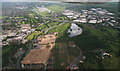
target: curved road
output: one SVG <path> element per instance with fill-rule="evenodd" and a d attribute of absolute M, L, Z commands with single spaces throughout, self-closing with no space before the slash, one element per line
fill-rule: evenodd
<path fill-rule="evenodd" d="M 47 32 L 51 29 L 60 25 L 64 24 L 64 22 L 58 25 L 53 26 L 49 28 L 45 31 L 45 34 L 47 34 Z"/>
<path fill-rule="evenodd" d="M 83 57 L 81 49 L 80 50 L 80 55 L 74 60 L 73 61 L 70 65 L 70 69 L 74 69 L 74 67 L 76 67 L 80 62 L 81 61 L 83 60 Z"/>

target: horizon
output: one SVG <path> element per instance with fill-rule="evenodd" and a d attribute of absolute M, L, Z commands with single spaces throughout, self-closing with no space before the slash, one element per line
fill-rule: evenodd
<path fill-rule="evenodd" d="M 107 1 L 112 2 L 119 2 L 119 0 L 96 0 L 98 1 L 94 0 L 8 0 L 10 1 L 6 0 L 1 0 L 1 2 L 39 2 L 44 1 L 42 2 L 47 1 L 55 1 L 60 2 L 58 1 L 63 2 L 109 2 Z"/>

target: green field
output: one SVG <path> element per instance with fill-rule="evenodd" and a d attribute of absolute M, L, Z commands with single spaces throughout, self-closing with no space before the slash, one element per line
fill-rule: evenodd
<path fill-rule="evenodd" d="M 28 14 L 28 17 L 33 18 L 34 18 L 34 14 Z"/>
<path fill-rule="evenodd" d="M 15 44 L 14 45 L 10 45 L 4 46 L 2 48 L 2 66 L 7 66 L 9 62 L 9 57 L 13 56 L 13 54 L 17 51 L 20 46 Z"/>
<path fill-rule="evenodd" d="M 3 19 L 9 17 L 7 16 L 0 16 L 0 19 Z"/>
<path fill-rule="evenodd" d="M 58 24 L 58 22 L 50 22 L 52 23 L 48 23 L 48 24 L 50 27 L 54 26 Z"/>
<path fill-rule="evenodd" d="M 31 40 L 35 37 L 33 36 L 41 35 L 41 32 L 37 31 L 34 32 L 27 37 L 26 40 Z"/>
<path fill-rule="evenodd" d="M 35 8 L 34 11 L 40 13 L 42 15 L 48 15 L 49 12 L 48 11 L 42 12 L 39 11 L 39 8 Z"/>
<path fill-rule="evenodd" d="M 12 47 L 7 47 L 9 48 L 4 48 L 2 51 L 2 55 L 4 55 L 4 56 L 8 54 L 10 51 L 11 49 L 12 51 Z"/>
<path fill-rule="evenodd" d="M 83 66 L 82 67 L 86 69 L 100 69 L 98 68 L 103 69 L 117 69 L 118 67 L 118 42 L 117 43 L 118 39 L 118 30 L 111 27 L 102 26 L 101 28 L 99 24 L 99 27 L 96 29 L 93 27 L 87 25 L 79 24 L 79 26 L 81 26 L 83 30 L 83 34 L 75 37 L 73 38 L 78 46 L 83 50 L 81 51 L 89 52 L 87 51 L 91 51 L 95 49 L 101 48 L 113 55 L 111 58 L 106 58 L 104 59 L 100 58 L 96 58 L 97 53 L 93 54 L 87 53 L 89 54 L 84 54 L 88 57 L 83 64 Z"/>
<path fill-rule="evenodd" d="M 67 68 L 67 67 L 69 64 L 69 57 L 67 44 L 64 43 L 66 42 L 58 42 L 60 43 L 56 43 L 56 45 L 54 49 L 55 60 L 56 62 L 55 63 L 56 69 L 63 69 Z"/>
<path fill-rule="evenodd" d="M 70 26 L 70 23 L 65 23 L 63 24 L 53 28 L 48 31 L 49 33 L 54 32 L 58 32 L 59 33 L 59 37 L 63 35 L 68 27 Z"/>
<path fill-rule="evenodd" d="M 64 6 L 56 5 L 53 5 L 46 7 L 54 12 L 58 12 L 66 10 L 65 9 L 65 7 Z"/>
<path fill-rule="evenodd" d="M 41 30 L 45 28 L 47 26 L 45 24 L 41 24 L 37 29 Z"/>
<path fill-rule="evenodd" d="M 39 13 L 43 15 L 48 15 L 49 12 L 47 11 Z"/>
<path fill-rule="evenodd" d="M 7 16 L 1 16 L 0 19 L 3 19 L 9 17 Z M 10 17 L 13 18 L 17 18 L 15 19 L 24 18 L 22 17 Z"/>

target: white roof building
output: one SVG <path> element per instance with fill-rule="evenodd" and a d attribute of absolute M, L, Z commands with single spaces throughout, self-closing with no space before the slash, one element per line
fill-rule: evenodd
<path fill-rule="evenodd" d="M 103 55 L 111 55 L 108 53 L 103 53 Z"/>
<path fill-rule="evenodd" d="M 63 15 L 70 16 L 75 14 L 71 12 L 70 12 L 66 13 L 63 13 Z"/>
<path fill-rule="evenodd" d="M 78 19 L 76 20 L 72 20 L 75 22 L 80 22 L 80 20 Z"/>
<path fill-rule="evenodd" d="M 74 23 L 73 22 L 68 30 L 68 34 L 70 35 L 67 36 L 72 37 L 82 34 L 82 30 L 79 26 Z"/>
<path fill-rule="evenodd" d="M 80 19 L 80 22 L 83 23 L 87 23 L 87 19 Z"/>
<path fill-rule="evenodd" d="M 114 24 L 110 22 L 107 23 L 111 26 L 114 26 Z"/>
<path fill-rule="evenodd" d="M 22 40 L 24 38 L 21 36 L 13 38 L 17 40 Z"/>
<path fill-rule="evenodd" d="M 98 9 L 92 8 L 89 10 L 96 11 Z"/>
<path fill-rule="evenodd" d="M 78 18 L 74 16 L 73 19 L 77 19 Z"/>
<path fill-rule="evenodd" d="M 115 23 L 116 21 L 115 20 L 111 20 L 111 22 Z"/>
<path fill-rule="evenodd" d="M 68 18 L 72 18 L 74 16 L 67 16 Z"/>
<path fill-rule="evenodd" d="M 97 24 L 98 23 L 102 23 L 102 20 L 98 20 Z"/>
<path fill-rule="evenodd" d="M 96 11 L 101 15 L 105 15 L 105 12 L 103 11 Z"/>
<path fill-rule="evenodd" d="M 112 13 L 107 13 L 107 15 L 115 15 Z"/>
<path fill-rule="evenodd" d="M 90 20 L 89 23 L 97 23 L 97 20 Z"/>

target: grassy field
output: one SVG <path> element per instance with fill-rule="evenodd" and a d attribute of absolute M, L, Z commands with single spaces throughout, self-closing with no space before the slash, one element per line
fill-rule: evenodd
<path fill-rule="evenodd" d="M 1 16 L 0 19 L 3 19 L 9 17 L 7 16 Z M 15 19 L 24 18 L 22 17 L 10 17 L 13 18 L 17 18 Z"/>
<path fill-rule="evenodd" d="M 34 14 L 28 14 L 28 17 L 33 18 L 34 18 Z"/>
<path fill-rule="evenodd" d="M 86 25 L 80 24 L 80 28 L 81 27 L 83 31 L 82 34 L 72 38 L 67 37 L 67 33 L 66 35 L 65 33 L 63 37 L 60 37 L 65 39 L 66 37 L 66 39 L 75 41 L 76 44 L 84 51 L 88 51 L 89 50 L 90 51 L 94 49 L 101 48 L 105 48 L 105 46 L 103 42 L 101 41 L 103 40 L 101 40 L 97 37 L 103 34 L 103 33 L 99 31 L 94 28 L 92 28 Z"/>
<path fill-rule="evenodd" d="M 36 36 L 41 34 L 41 32 L 37 31 L 34 32 L 27 37 L 26 40 L 32 40 L 34 38 L 35 34 Z"/>
<path fill-rule="evenodd" d="M 3 19 L 9 17 L 7 16 L 1 16 L 0 19 Z"/>
<path fill-rule="evenodd" d="M 73 42 L 69 41 L 66 43 L 72 42 L 69 44 L 68 45 L 69 59 L 70 61 L 71 62 L 79 56 L 80 52 L 80 51 L 79 47 L 75 46 L 74 48 L 73 45 L 77 45 Z"/>
<path fill-rule="evenodd" d="M 70 25 L 69 23 L 65 23 L 63 24 L 53 28 L 48 31 L 49 33 L 52 32 L 58 32 L 59 34 L 58 33 L 59 37 L 63 35 L 64 34 L 66 30 Z"/>
<path fill-rule="evenodd" d="M 20 46 L 15 44 L 16 45 L 12 45 L 4 46 L 2 48 L 2 66 L 7 66 L 9 62 L 9 57 L 11 57 L 11 55 L 12 55 L 17 51 Z"/>
<path fill-rule="evenodd" d="M 37 29 L 41 30 L 45 28 L 47 26 L 45 24 L 41 24 Z"/>
<path fill-rule="evenodd" d="M 106 58 L 104 59 L 100 58 L 96 58 L 96 54 L 98 53 L 92 54 L 86 54 L 87 59 L 85 61 L 83 64 L 82 68 L 89 69 L 117 69 L 118 67 L 118 42 L 117 43 L 118 39 L 118 30 L 115 29 L 111 27 L 104 27 L 106 26 L 98 27 L 96 30 L 95 27 L 88 25 L 90 26 L 82 24 L 81 24 L 78 26 L 81 26 L 83 30 L 83 34 L 78 36 L 74 38 L 77 45 L 80 46 L 81 50 L 86 52 L 91 51 L 95 49 L 101 48 L 113 55 L 111 58 Z"/>
<path fill-rule="evenodd" d="M 48 15 L 49 12 L 48 11 L 42 12 L 39 11 L 39 8 L 35 8 L 34 11 L 37 12 L 42 15 Z"/>
<path fill-rule="evenodd" d="M 49 12 L 47 11 L 43 12 L 40 12 L 40 14 L 44 15 L 48 15 Z"/>
<path fill-rule="evenodd" d="M 2 55 L 4 55 L 4 56 L 10 52 L 11 49 L 12 51 L 12 47 L 8 47 L 10 48 L 4 48 L 2 51 Z"/>
<path fill-rule="evenodd" d="M 50 27 L 54 26 L 58 24 L 58 22 L 50 22 L 52 23 L 48 23 L 48 24 Z"/>
<path fill-rule="evenodd" d="M 46 7 L 54 12 L 58 12 L 66 10 L 65 9 L 65 7 L 64 6 L 56 5 L 53 5 Z"/>
<path fill-rule="evenodd" d="M 54 49 L 55 53 L 55 60 L 56 62 L 55 63 L 56 69 L 65 69 L 69 64 L 69 58 L 68 51 L 67 44 L 64 43 L 66 42 L 58 42 L 60 43 L 56 43 L 56 45 Z"/>

